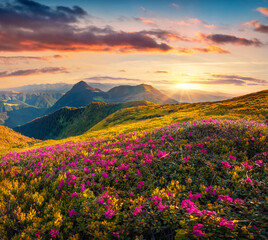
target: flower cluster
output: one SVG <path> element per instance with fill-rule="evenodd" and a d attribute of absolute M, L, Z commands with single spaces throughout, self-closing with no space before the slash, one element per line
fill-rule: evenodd
<path fill-rule="evenodd" d="M 14 152 L 0 157 L 0 236 L 4 239 L 153 239 L 262 239 L 267 233 L 264 225 L 268 220 L 266 213 L 267 183 L 267 125 L 254 121 L 236 120 L 238 121 L 207 119 L 206 120 L 176 123 L 172 125 L 145 132 L 134 132 L 105 139 L 89 139 L 83 142 L 67 142 L 59 145 L 47 146 L 22 152 Z"/>

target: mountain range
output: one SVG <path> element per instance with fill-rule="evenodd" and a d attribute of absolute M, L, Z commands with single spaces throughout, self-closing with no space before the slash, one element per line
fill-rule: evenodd
<path fill-rule="evenodd" d="M 106 92 L 99 89 L 90 87 L 86 82 L 81 81 L 73 86 L 73 88 L 60 98 L 49 110 L 49 112 L 53 112 L 63 107 L 78 107 L 85 106 L 92 102 L 100 102 L 121 103 L 133 101 L 150 101 L 150 102 L 162 105 L 167 104 L 176 104 L 177 101 L 168 97 L 164 94 L 150 85 L 142 84 L 135 86 L 124 85 L 113 88 Z"/>

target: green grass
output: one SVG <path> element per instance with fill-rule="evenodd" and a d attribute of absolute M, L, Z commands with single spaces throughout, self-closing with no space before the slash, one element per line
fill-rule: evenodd
<path fill-rule="evenodd" d="M 91 138 L 101 139 L 106 138 L 110 138 L 116 135 L 121 134 L 151 130 L 163 126 L 172 124 L 179 121 L 181 122 L 193 120 L 198 120 L 210 118 L 235 120 L 240 119 L 265 121 L 268 117 L 268 90 L 263 91 L 223 101 L 203 103 L 165 105 L 161 106 L 157 105 L 149 106 L 141 106 L 121 109 L 110 115 L 91 128 L 85 133 L 81 135 L 60 140 L 48 140 L 34 144 L 31 148 L 73 141 L 82 141 Z"/>

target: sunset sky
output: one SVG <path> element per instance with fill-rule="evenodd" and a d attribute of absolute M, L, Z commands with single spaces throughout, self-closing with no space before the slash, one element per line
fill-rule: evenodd
<path fill-rule="evenodd" d="M 26 0 L 8 1 L 0 0 L 0 88 L 8 88 L 30 84 L 53 83 L 65 82 L 73 84 L 81 80 L 92 82 L 135 85 L 142 83 L 151 84 L 160 89 L 177 88 L 186 88 L 237 94 L 242 94 L 267 89 L 268 81 L 268 1 L 264 0 L 160 0 L 112 0 L 67 0 L 63 1 L 53 0 L 32 1 Z"/>

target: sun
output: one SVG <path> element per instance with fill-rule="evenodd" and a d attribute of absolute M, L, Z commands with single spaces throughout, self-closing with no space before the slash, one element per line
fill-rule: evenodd
<path fill-rule="evenodd" d="M 176 88 L 185 89 L 183 90 L 195 89 L 199 89 L 199 87 L 197 85 L 188 83 L 178 83 L 180 84 L 176 84 L 175 87 Z"/>

